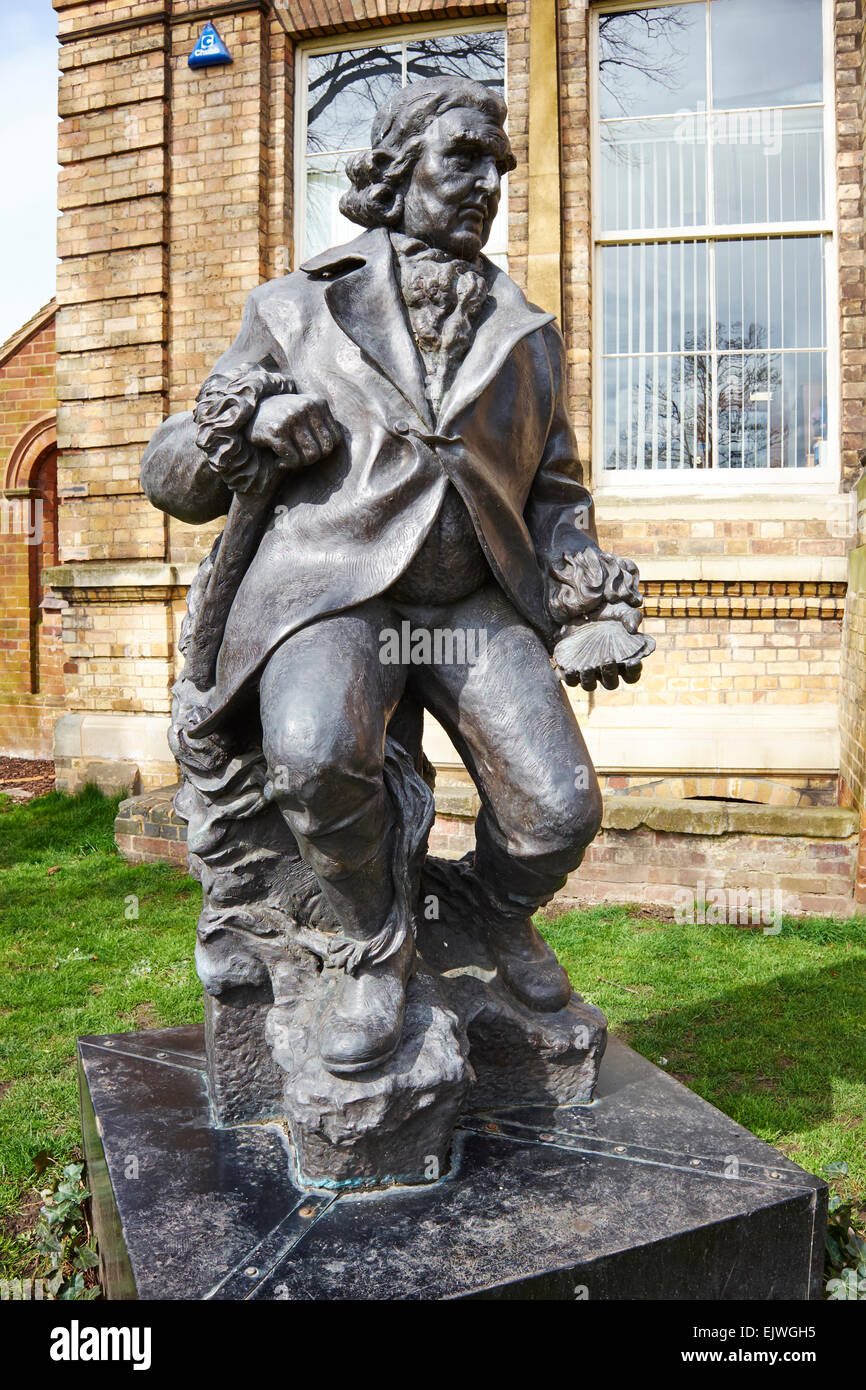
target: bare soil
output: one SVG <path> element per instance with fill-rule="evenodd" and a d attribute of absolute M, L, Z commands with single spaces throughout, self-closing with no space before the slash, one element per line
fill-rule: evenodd
<path fill-rule="evenodd" d="M 5 794 L 18 802 L 27 802 L 54 790 L 55 765 L 52 759 L 29 759 L 0 756 L 0 794 Z"/>

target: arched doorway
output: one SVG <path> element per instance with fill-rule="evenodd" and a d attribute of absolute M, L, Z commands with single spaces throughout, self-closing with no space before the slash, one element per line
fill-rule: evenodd
<path fill-rule="evenodd" d="M 58 562 L 56 421 L 53 412 L 31 422 L 11 449 L 4 472 L 0 520 L 0 560 L 4 574 L 4 590 L 0 603 L 0 752 L 15 756 L 44 757 L 51 756 L 53 722 L 63 697 L 62 602 L 44 589 L 42 578 L 44 569 Z"/>

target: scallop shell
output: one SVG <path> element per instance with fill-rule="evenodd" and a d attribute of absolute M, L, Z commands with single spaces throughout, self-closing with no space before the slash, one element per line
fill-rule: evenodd
<path fill-rule="evenodd" d="M 653 638 L 639 633 L 630 633 L 619 621 L 598 621 L 585 623 L 573 629 L 557 643 L 552 654 L 557 667 L 568 673 L 586 672 L 617 665 L 635 665 L 653 652 L 656 644 Z"/>

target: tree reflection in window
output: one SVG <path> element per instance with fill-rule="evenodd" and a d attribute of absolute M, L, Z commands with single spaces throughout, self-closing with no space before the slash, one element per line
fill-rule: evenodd
<path fill-rule="evenodd" d="M 505 36 L 502 30 L 447 35 L 381 45 L 371 45 L 308 57 L 307 100 L 307 153 L 313 154 L 336 150 L 349 151 L 365 147 L 374 113 L 391 92 L 410 82 L 450 75 L 469 77 L 504 95 Z"/>

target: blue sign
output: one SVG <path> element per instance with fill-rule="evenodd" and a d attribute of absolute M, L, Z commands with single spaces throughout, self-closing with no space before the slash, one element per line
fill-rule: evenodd
<path fill-rule="evenodd" d="M 188 60 L 188 65 L 192 68 L 196 68 L 231 63 L 233 60 L 213 24 L 208 22 L 204 27 L 195 47 Z"/>

